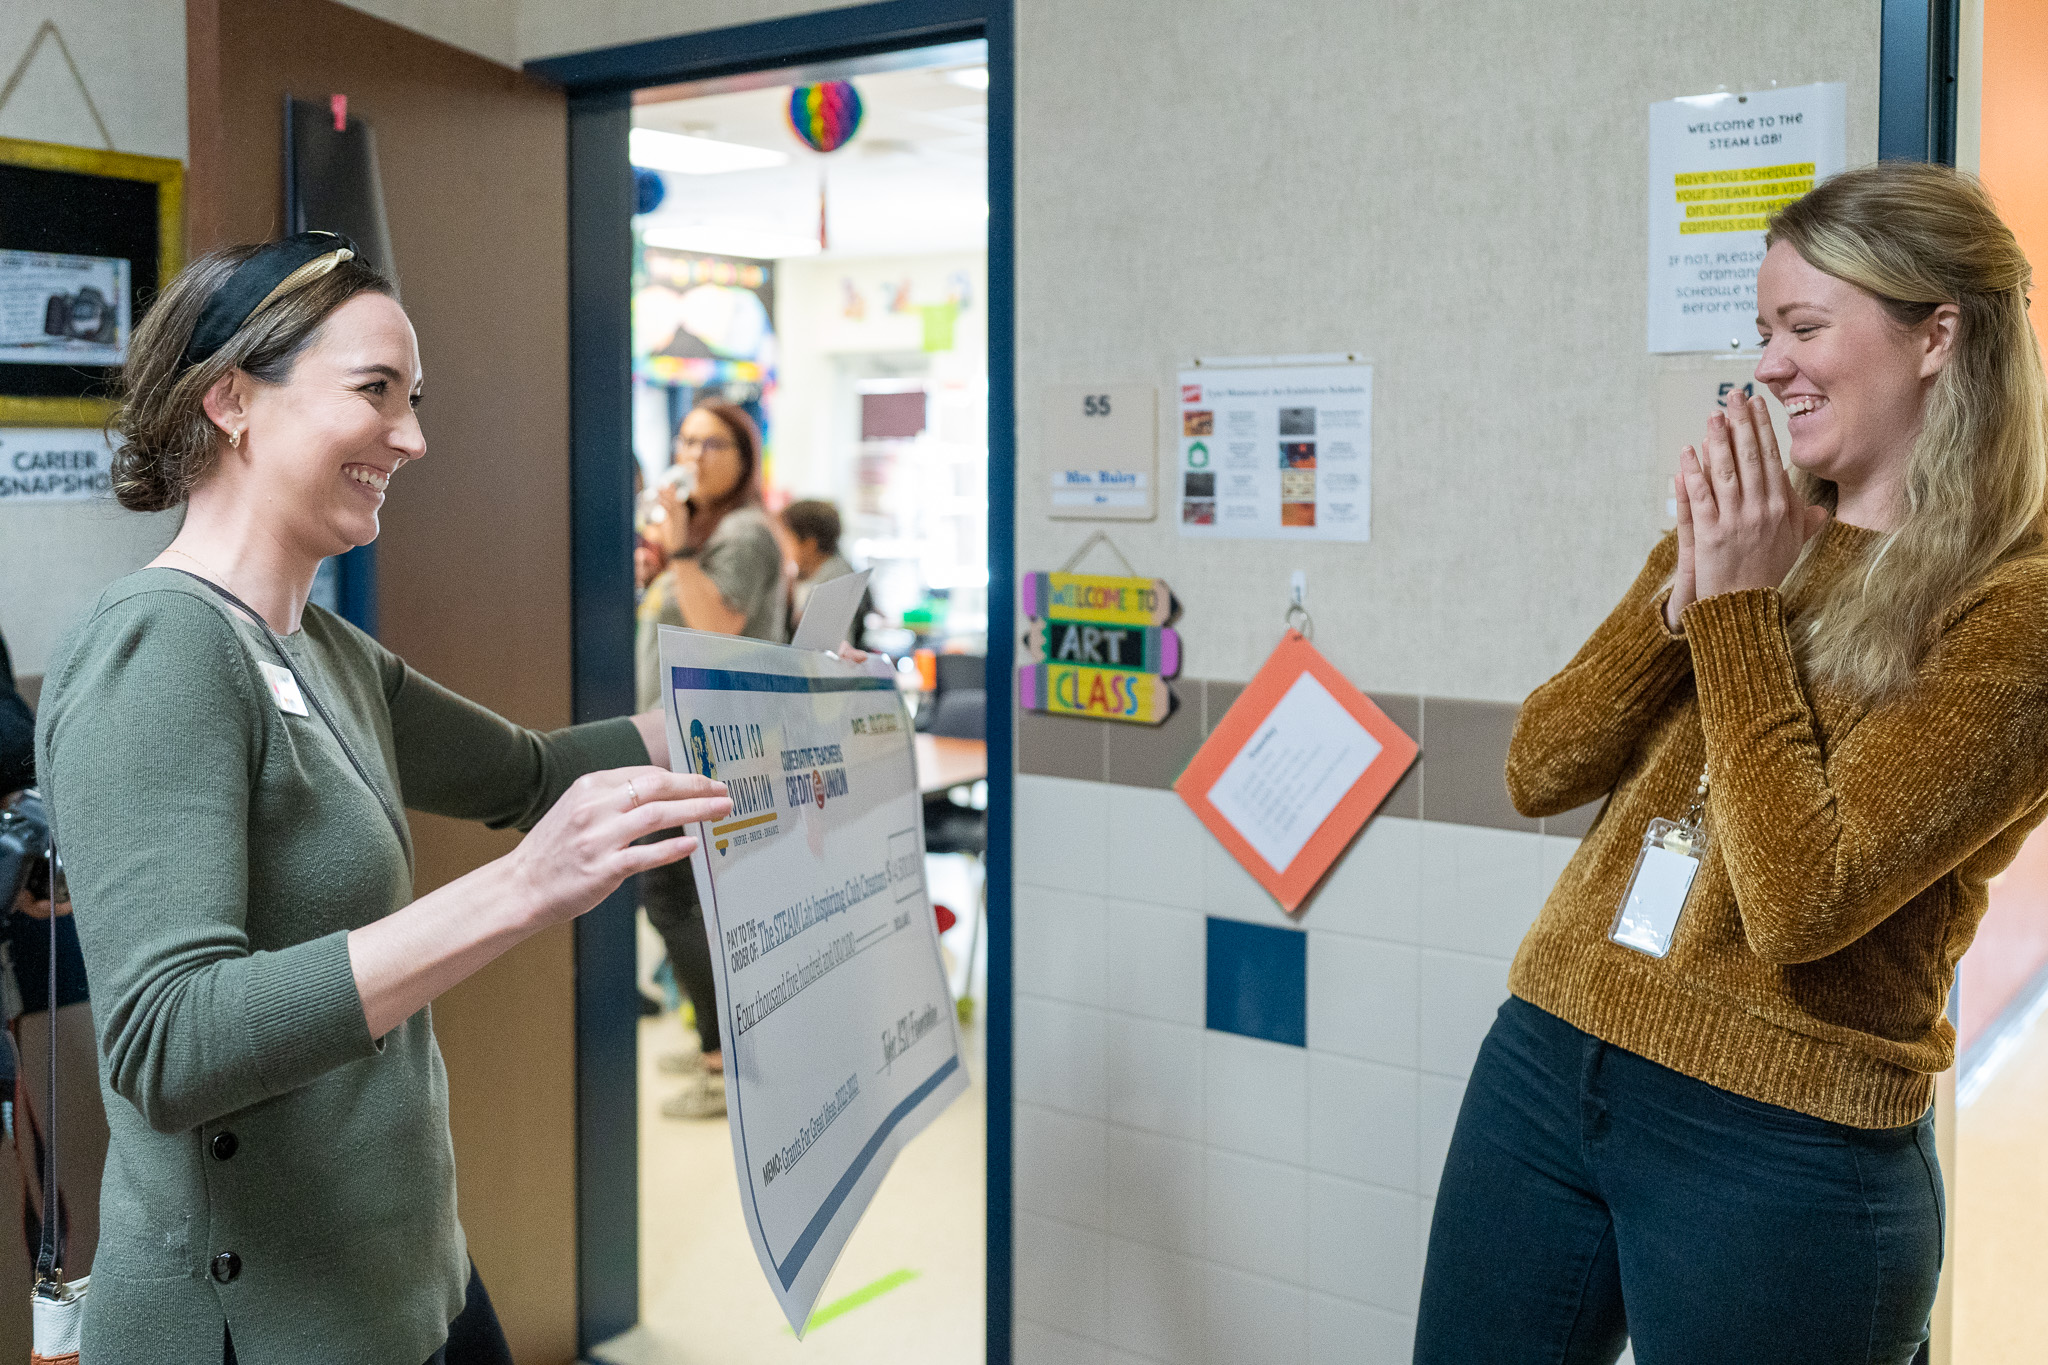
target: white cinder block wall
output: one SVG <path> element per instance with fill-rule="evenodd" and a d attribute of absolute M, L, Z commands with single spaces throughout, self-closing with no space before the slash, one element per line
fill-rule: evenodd
<path fill-rule="evenodd" d="M 1018 1365 L 1291 1362 L 1372 1365 L 1406 1362 L 1435 1185 L 1472 1057 L 1502 998 L 1514 948 L 1575 838 L 1388 817 L 1375 821 L 1297 927 L 1208 836 L 1172 792 L 1028 775 L 1018 778 L 1018 827 L 1065 832 L 1058 858 L 1020 858 L 1016 905 L 1016 1340 Z M 1305 928 L 1308 933 L 1308 1046 L 1301 1048 L 1204 1029 L 1204 917 Z"/>

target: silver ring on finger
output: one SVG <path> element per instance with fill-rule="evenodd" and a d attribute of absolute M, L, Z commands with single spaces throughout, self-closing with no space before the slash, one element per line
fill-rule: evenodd
<path fill-rule="evenodd" d="M 629 810 L 637 808 L 640 803 L 637 795 L 637 791 L 631 779 L 627 778 L 625 782 L 629 797 Z"/>

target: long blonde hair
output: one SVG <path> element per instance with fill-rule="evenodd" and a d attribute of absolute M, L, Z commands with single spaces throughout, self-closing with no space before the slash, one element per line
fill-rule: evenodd
<path fill-rule="evenodd" d="M 1994 566 L 2042 546 L 2048 525 L 2048 381 L 2028 312 L 2029 262 L 1980 183 L 1966 173 L 1923 163 L 1883 162 L 1836 175 L 1773 215 L 1765 242 L 1790 244 L 1813 267 L 1873 294 L 1901 326 L 1916 326 L 1947 302 L 1961 312 L 1952 353 L 1931 388 L 1905 474 L 1902 519 L 1824 592 L 1800 601 L 1792 631 L 1805 676 L 1874 700 L 1905 688 L 1938 634 L 1944 613 Z M 1830 482 L 1795 470 L 1796 484 L 1810 502 L 1834 508 L 1838 489 Z M 1797 599 L 1810 555 L 1795 566 L 1786 588 Z"/>

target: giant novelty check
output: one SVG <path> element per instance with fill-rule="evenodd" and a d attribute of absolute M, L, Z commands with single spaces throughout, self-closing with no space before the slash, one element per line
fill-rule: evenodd
<path fill-rule="evenodd" d="M 661 632 L 671 766 L 722 780 L 733 802 L 726 818 L 692 828 L 703 844 L 692 860 L 714 958 L 732 1139 L 743 1210 L 759 1258 L 791 1327 L 801 1336 L 824 1281 L 898 1151 L 966 1087 L 967 1079 L 923 873 L 923 834 L 911 726 L 893 680 L 816 652 L 664 627 Z"/>

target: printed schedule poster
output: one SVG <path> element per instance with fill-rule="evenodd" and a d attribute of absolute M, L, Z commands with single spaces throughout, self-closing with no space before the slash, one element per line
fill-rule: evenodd
<path fill-rule="evenodd" d="M 1181 535 L 1188 537 L 1352 541 L 1370 539 L 1371 367 L 1362 364 L 1197 368 L 1180 373 L 1180 465 L 1176 475 Z"/>
<path fill-rule="evenodd" d="M 1846 167 L 1845 84 L 1827 83 L 1781 89 L 1684 97 L 1649 105 L 1649 169 L 1648 348 L 1651 353 L 1729 351 L 1756 347 L 1756 274 L 1764 254 L 1764 231 L 1769 214 Z"/>
<path fill-rule="evenodd" d="M 742 1208 L 757 1254 L 790 1326 L 801 1337 L 826 1278 L 897 1153 L 967 1087 L 967 1077 L 924 875 L 923 834 L 911 726 L 893 677 L 810 651 L 665 627 L 660 638 L 671 765 L 724 781 L 734 804 L 724 820 L 691 827 L 703 846 L 691 858 L 713 957 L 726 1063 L 729 1122 Z"/>

